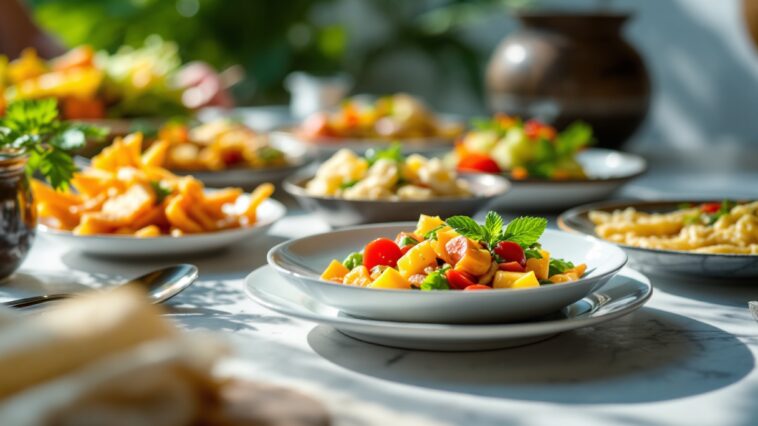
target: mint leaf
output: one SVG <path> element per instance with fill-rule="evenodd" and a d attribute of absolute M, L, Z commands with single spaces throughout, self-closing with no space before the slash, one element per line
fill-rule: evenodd
<path fill-rule="evenodd" d="M 398 245 L 402 248 L 411 245 L 415 245 L 419 242 L 415 240 L 415 239 L 411 237 L 406 235 L 401 239 Z"/>
<path fill-rule="evenodd" d="M 494 211 L 489 211 L 486 216 L 484 226 L 489 234 L 487 240 L 490 246 L 492 247 L 498 243 L 503 233 L 504 219 Z"/>
<path fill-rule="evenodd" d="M 526 259 L 542 259 L 542 255 L 538 248 L 526 248 L 524 251 Z"/>
<path fill-rule="evenodd" d="M 517 218 L 510 222 L 507 226 L 503 236 L 503 240 L 515 242 L 523 247 L 528 247 L 537 242 L 547 227 L 547 219 L 539 217 L 532 217 L 526 216 Z"/>
<path fill-rule="evenodd" d="M 445 222 L 458 233 L 475 241 L 479 241 L 486 240 L 487 234 L 486 228 L 482 227 L 471 218 L 467 216 L 458 215 L 448 218 Z"/>
<path fill-rule="evenodd" d="M 365 157 L 369 164 L 369 166 L 373 165 L 377 161 L 381 159 L 385 159 L 400 163 L 404 162 L 405 158 L 402 153 L 402 147 L 400 143 L 394 142 L 391 146 L 383 150 L 369 149 L 367 152 Z"/>
<path fill-rule="evenodd" d="M 549 271 L 548 276 L 552 276 L 556 274 L 560 274 L 565 272 L 567 270 L 574 268 L 575 265 L 572 262 L 557 258 L 551 258 L 549 264 Z"/>

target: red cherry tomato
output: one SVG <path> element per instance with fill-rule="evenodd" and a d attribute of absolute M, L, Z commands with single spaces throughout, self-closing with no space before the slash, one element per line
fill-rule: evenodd
<path fill-rule="evenodd" d="M 400 248 L 392 240 L 385 238 L 379 238 L 366 245 L 364 252 L 364 266 L 369 270 L 378 265 L 383 265 L 391 267 L 396 267 L 397 261 L 403 254 Z"/>
<path fill-rule="evenodd" d="M 721 209 L 721 204 L 719 203 L 707 203 L 702 205 L 701 206 L 701 211 L 708 214 L 712 214 L 717 212 Z"/>
<path fill-rule="evenodd" d="M 510 262 L 501 263 L 498 265 L 498 269 L 505 271 L 518 272 L 525 272 L 525 267 L 518 262 L 514 261 L 510 261 Z"/>
<path fill-rule="evenodd" d="M 473 172 L 490 173 L 497 174 L 502 172 L 498 165 L 492 158 L 485 154 L 475 153 L 468 153 L 460 159 L 457 166 L 458 170 L 466 172 Z"/>
<path fill-rule="evenodd" d="M 494 249 L 495 254 L 496 254 L 505 262 L 518 262 L 522 266 L 526 265 L 526 259 L 524 251 L 520 245 L 514 242 L 510 241 L 500 241 Z"/>
<path fill-rule="evenodd" d="M 400 248 L 402 256 L 403 255 L 404 255 L 414 247 L 414 245 L 408 245 L 401 248 Z"/>
<path fill-rule="evenodd" d="M 451 288 L 459 290 L 463 290 L 468 287 L 476 284 L 472 277 L 467 274 L 463 272 L 451 269 L 446 272 L 446 277 Z"/>
<path fill-rule="evenodd" d="M 488 290 L 492 290 L 492 287 L 486 286 L 488 285 L 479 284 L 475 284 L 469 286 L 464 289 L 464 291 L 469 291 Z"/>

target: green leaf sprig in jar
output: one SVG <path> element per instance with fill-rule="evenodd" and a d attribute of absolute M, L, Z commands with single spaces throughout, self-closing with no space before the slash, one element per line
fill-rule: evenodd
<path fill-rule="evenodd" d="M 31 174 L 39 173 L 50 185 L 59 190 L 66 189 L 76 168 L 69 152 L 83 147 L 88 139 L 99 139 L 105 136 L 105 130 L 94 126 L 60 121 L 56 100 L 23 100 L 10 103 L 0 121 L 0 280 L 8 277 L 19 267 L 29 251 L 34 239 L 37 220 L 36 209 L 29 181 Z"/>

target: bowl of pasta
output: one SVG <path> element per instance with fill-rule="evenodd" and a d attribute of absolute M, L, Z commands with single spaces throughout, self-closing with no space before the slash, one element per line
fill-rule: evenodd
<path fill-rule="evenodd" d="M 561 214 L 558 220 L 559 227 L 565 230 L 592 236 L 617 244 L 626 250 L 631 260 L 642 268 L 660 272 L 719 278 L 726 277 L 758 277 L 758 202 L 721 200 L 689 200 L 683 201 L 606 202 L 585 205 L 571 209 Z"/>
<path fill-rule="evenodd" d="M 104 256 L 134 257 L 179 255 L 217 250 L 264 232 L 277 220 L 285 215 L 285 208 L 279 202 L 269 199 L 275 187 L 269 183 L 261 184 L 248 195 L 238 188 L 206 189 L 202 182 L 190 176 L 178 176 L 158 165 L 161 148 L 154 146 L 142 153 L 142 135 L 138 133 L 119 138 L 92 159 L 91 165 L 73 175 L 70 189 L 59 191 L 36 179 L 31 182 L 37 206 L 40 233 L 45 237 L 86 253 Z"/>
<path fill-rule="evenodd" d="M 627 262 L 622 249 L 596 239 L 547 229 L 547 220 L 539 217 L 519 217 L 507 224 L 496 212 L 490 212 L 481 224 L 466 216 L 458 215 L 443 219 L 438 216 L 421 215 L 416 223 L 410 222 L 359 226 L 288 241 L 272 248 L 268 254 L 268 263 L 283 277 L 309 296 L 348 315 L 379 320 L 452 324 L 459 323 L 514 322 L 553 313 L 580 299 L 612 278 Z"/>
<path fill-rule="evenodd" d="M 340 150 L 319 166 L 317 170 L 295 175 L 285 180 L 283 186 L 286 191 L 295 197 L 304 208 L 315 213 L 332 226 L 341 227 L 367 223 L 413 220 L 423 213 L 447 216 L 458 214 L 472 215 L 496 198 L 506 193 L 510 183 L 501 176 L 478 174 L 458 174 L 454 169 L 446 167 L 439 158 L 428 158 L 418 154 L 403 155 L 401 145 L 395 144 L 384 150 L 370 150 L 365 156 L 346 149 Z"/>

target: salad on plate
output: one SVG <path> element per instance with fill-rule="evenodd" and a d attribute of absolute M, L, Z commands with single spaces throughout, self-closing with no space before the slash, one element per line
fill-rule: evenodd
<path fill-rule="evenodd" d="M 317 112 L 307 118 L 297 132 L 308 140 L 317 141 L 338 141 L 347 139 L 360 140 L 429 139 L 451 139 L 459 136 L 463 129 L 459 124 L 447 122 L 440 119 L 433 113 L 418 99 L 407 94 L 401 93 L 382 97 L 370 103 L 356 97 L 346 99 L 335 112 Z"/>
<path fill-rule="evenodd" d="M 577 281 L 586 273 L 586 264 L 551 257 L 549 251 L 540 245 L 539 240 L 547 225 L 547 219 L 536 217 L 519 217 L 506 225 L 502 217 L 490 210 L 483 225 L 466 216 L 454 216 L 447 219 L 421 215 L 415 230 L 400 233 L 393 238 L 379 238 L 370 242 L 360 251 L 348 254 L 343 261 L 332 260 L 321 275 L 321 279 L 346 285 L 382 289 L 400 289 L 430 291 L 459 290 L 467 291 L 501 289 L 522 289 Z"/>
<path fill-rule="evenodd" d="M 507 173 L 512 179 L 519 180 L 535 179 L 540 180 L 586 180 L 588 175 L 577 160 L 577 154 L 592 143 L 592 129 L 586 123 L 576 122 L 560 132 L 553 127 L 536 120 L 523 121 L 522 119 L 500 114 L 490 119 L 476 120 L 472 123 L 473 129 L 464 135 L 448 158 L 460 171 L 491 173 Z"/>

